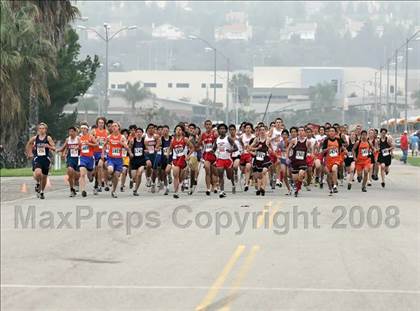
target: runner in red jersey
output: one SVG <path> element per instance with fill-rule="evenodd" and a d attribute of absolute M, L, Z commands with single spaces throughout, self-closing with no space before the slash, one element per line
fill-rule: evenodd
<path fill-rule="evenodd" d="M 213 150 L 213 145 L 217 138 L 217 135 L 213 129 L 212 121 L 206 120 L 204 124 L 206 130 L 201 136 L 199 144 L 203 146 L 203 155 L 206 178 L 205 177 L 207 190 L 206 191 L 206 195 L 210 195 L 211 189 L 212 187 L 215 188 L 216 181 L 213 180 L 214 176 L 217 178 L 216 171 L 214 166 L 215 160 L 216 162 L 216 157 Z"/>
<path fill-rule="evenodd" d="M 190 156 L 194 150 L 194 146 L 185 136 L 185 131 L 183 126 L 177 125 L 175 128 L 175 135 L 172 140 L 169 148 L 166 155 L 169 159 L 169 156 L 172 152 L 172 162 L 173 166 L 172 168 L 174 180 L 174 193 L 173 198 L 179 198 L 178 189 L 180 184 L 183 180 L 184 170 L 187 165 L 187 161 L 189 160 Z M 188 146 L 188 154 L 186 154 L 186 146 Z"/>

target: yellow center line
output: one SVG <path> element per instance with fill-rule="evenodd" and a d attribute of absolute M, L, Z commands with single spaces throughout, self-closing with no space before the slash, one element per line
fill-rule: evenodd
<path fill-rule="evenodd" d="M 221 286 L 223 285 L 228 275 L 239 258 L 245 249 L 245 245 L 239 245 L 224 267 L 221 273 L 214 282 L 209 290 L 207 294 L 201 302 L 196 308 L 196 310 L 206 310 L 207 306 L 209 306 L 219 291 Z"/>
<path fill-rule="evenodd" d="M 262 214 L 258 215 L 257 222 L 257 229 L 261 227 L 264 222 L 264 218 L 269 211 L 272 205 L 272 201 L 269 201 L 264 207 Z"/>
<path fill-rule="evenodd" d="M 230 309 L 230 303 L 231 303 L 243 280 L 249 271 L 254 260 L 256 254 L 260 248 L 260 246 L 258 245 L 254 245 L 249 253 L 245 259 L 245 260 L 243 264 L 238 272 L 234 281 L 233 280 L 232 288 L 229 292 L 228 297 L 232 297 L 231 298 L 221 309 L 218 310 L 225 311 L 229 311 Z"/>

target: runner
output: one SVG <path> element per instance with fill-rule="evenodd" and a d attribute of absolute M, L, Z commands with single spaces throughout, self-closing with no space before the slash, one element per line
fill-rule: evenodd
<path fill-rule="evenodd" d="M 280 174 L 280 163 L 279 158 L 280 154 L 278 150 L 279 143 L 282 138 L 282 132 L 284 127 L 282 118 L 276 118 L 274 125 L 270 130 L 269 134 L 272 152 L 270 155 L 270 160 L 271 158 L 272 165 L 269 170 L 269 174 L 271 189 L 275 189 L 276 186 L 281 187 L 281 184 L 279 176 Z"/>
<path fill-rule="evenodd" d="M 239 181 L 239 171 L 240 161 L 241 155 L 243 151 L 242 148 L 242 144 L 240 143 L 240 139 L 238 135 L 237 134 L 236 127 L 234 124 L 230 124 L 232 125 L 229 125 L 229 136 L 234 142 L 237 148 L 237 150 L 233 152 L 232 151 L 233 171 L 235 183 L 236 185 Z"/>
<path fill-rule="evenodd" d="M 353 155 L 357 155 L 356 162 L 356 169 L 358 176 L 357 178 L 359 183 L 362 179 L 363 174 L 362 192 L 367 192 L 366 187 L 368 179 L 369 172 L 371 165 L 371 159 L 370 154 L 374 149 L 373 145 L 368 139 L 368 135 L 366 130 L 361 130 L 361 136 L 360 140 L 355 143 L 353 147 Z"/>
<path fill-rule="evenodd" d="M 53 139 L 47 133 L 48 127 L 46 123 L 40 122 L 37 127 L 37 135 L 30 138 L 26 146 L 26 152 L 28 158 L 33 158 L 32 163 L 33 177 L 36 182 L 35 192 L 37 193 L 37 197 L 41 199 L 45 199 L 44 191 L 46 186 L 47 182 L 48 175 L 51 162 L 50 157 L 50 151 L 55 151 L 55 145 Z"/>
<path fill-rule="evenodd" d="M 195 124 L 191 123 L 188 128 L 189 128 L 189 136 L 188 138 L 191 143 L 193 147 L 193 151 L 190 156 L 188 163 L 188 165 L 190 172 L 190 188 L 189 195 L 192 195 L 196 190 L 199 171 L 199 165 L 201 158 L 201 146 L 199 142 L 200 138 L 199 130 Z"/>
<path fill-rule="evenodd" d="M 172 156 L 170 153 L 167 157 L 167 152 L 169 149 L 172 140 L 172 136 L 169 135 L 169 126 L 165 124 L 162 128 L 161 133 L 162 133 L 160 147 L 161 145 L 161 150 L 160 159 L 158 167 L 159 181 L 159 189 L 164 189 L 164 195 L 168 195 L 169 193 L 168 181 L 168 177 L 171 173 L 172 165 Z"/>
<path fill-rule="evenodd" d="M 200 144 L 203 148 L 204 151 L 203 154 L 205 172 L 206 190 L 206 195 L 209 196 L 212 189 L 214 190 L 215 186 L 215 181 L 213 180 L 213 176 L 216 170 L 214 166 L 216 159 L 213 149 L 214 142 L 216 141 L 217 135 L 214 131 L 212 122 L 210 120 L 206 120 L 204 124 L 206 130 L 201 136 L 200 140 Z"/>
<path fill-rule="evenodd" d="M 79 163 L 78 167 L 80 172 L 79 183 L 80 188 L 82 197 L 87 197 L 86 186 L 86 176 L 88 177 L 89 183 L 93 181 L 93 172 L 95 164 L 94 155 L 94 147 L 98 146 L 98 145 L 95 139 L 89 132 L 89 128 L 87 123 L 82 123 L 80 127 L 81 131 L 80 142 L 80 150 Z"/>
<path fill-rule="evenodd" d="M 381 180 L 381 185 L 384 189 L 385 185 L 385 175 L 388 175 L 392 159 L 392 153 L 394 149 L 394 144 L 392 138 L 388 133 L 387 129 L 383 127 L 380 131 L 381 136 L 379 140 L 379 151 L 378 162 L 380 166 Z"/>
<path fill-rule="evenodd" d="M 136 128 L 135 135 L 134 139 L 130 140 L 129 144 L 129 148 L 131 151 L 131 159 L 130 161 L 131 173 L 134 182 L 133 187 L 133 196 L 139 196 L 138 191 L 141 184 L 141 178 L 145 168 L 146 163 L 144 155 L 145 145 L 144 146 L 143 128 Z"/>
<path fill-rule="evenodd" d="M 315 160 L 314 155 L 312 152 L 308 152 L 307 156 L 306 157 L 306 161 L 308 169 L 307 170 L 307 177 L 304 183 L 308 192 L 311 190 L 310 185 L 312 182 L 313 171 L 314 163 Z M 316 139 L 314 138 L 312 128 L 308 126 L 305 130 L 306 132 L 306 136 L 311 146 L 311 150 L 313 151 L 316 144 Z"/>
<path fill-rule="evenodd" d="M 287 162 L 287 148 L 289 144 L 289 131 L 285 128 L 282 133 L 282 139 L 279 143 L 278 151 L 279 149 L 281 153 L 280 160 L 280 181 L 286 185 L 287 191 L 286 195 L 291 195 L 291 188 L 288 180 L 289 170 L 289 166 Z"/>
<path fill-rule="evenodd" d="M 245 176 L 244 191 L 247 192 L 249 188 L 252 166 L 252 160 L 253 156 L 250 152 L 249 146 L 252 141 L 255 137 L 253 133 L 253 127 L 251 123 L 246 123 L 244 126 L 244 132 L 240 138 L 240 142 L 242 146 L 243 153 L 241 154 L 240 161 L 241 170 L 243 175 Z"/>
<path fill-rule="evenodd" d="M 256 130 L 258 136 L 253 140 L 251 144 L 249 149 L 254 157 L 253 160 L 253 164 L 252 168 L 254 180 L 256 181 L 256 195 L 265 196 L 265 192 L 267 180 L 267 175 L 268 171 L 272 164 L 270 157 L 270 153 L 272 153 L 271 145 L 270 141 L 267 137 L 267 127 L 261 124 Z"/>
<path fill-rule="evenodd" d="M 79 178 L 79 166 L 78 168 L 79 156 L 80 138 L 77 134 L 77 129 L 73 126 L 68 129 L 69 136 L 66 139 L 61 149 L 56 151 L 62 153 L 62 157 L 66 159 L 68 181 L 70 189 L 70 197 L 76 196 L 75 183 Z"/>
<path fill-rule="evenodd" d="M 238 149 L 237 145 L 235 144 L 235 140 L 228 136 L 227 135 L 228 129 L 227 125 L 222 123 L 217 126 L 218 136 L 213 147 L 213 151 L 216 152 L 216 160 L 215 164 L 217 171 L 219 179 L 218 183 L 220 188 L 219 198 L 223 198 L 227 196 L 224 190 L 224 172 L 226 171 L 227 178 L 231 181 L 232 185 L 232 193 L 236 193 L 235 182 L 234 178 L 233 169 L 232 153 L 236 152 Z"/>
<path fill-rule="evenodd" d="M 149 124 L 146 129 L 146 133 L 144 139 L 145 149 L 146 169 L 147 187 L 151 187 L 151 192 L 154 193 L 155 191 L 155 183 L 157 175 L 157 167 L 158 163 L 156 158 L 157 152 L 160 148 L 160 137 L 155 133 L 156 129 L 155 124 Z"/>
<path fill-rule="evenodd" d="M 302 183 L 306 176 L 307 167 L 306 158 L 308 151 L 311 152 L 311 143 L 307 140 L 305 130 L 301 125 L 298 129 L 298 136 L 292 139 L 288 147 L 287 154 L 289 161 L 290 159 L 292 177 L 295 187 L 294 195 L 297 197 L 299 192 L 301 189 Z M 295 128 L 291 128 L 291 132 Z M 288 153 L 291 152 L 291 154 Z"/>
<path fill-rule="evenodd" d="M 175 128 L 175 135 L 172 140 L 169 148 L 166 155 L 168 157 L 172 152 L 172 161 L 173 167 L 172 167 L 174 187 L 174 193 L 173 198 L 178 199 L 179 198 L 178 191 L 180 183 L 182 183 L 183 179 L 183 171 L 186 167 L 190 156 L 194 149 L 192 143 L 185 137 L 184 128 L 182 125 L 177 125 Z M 186 156 L 186 146 L 188 146 L 188 153 Z"/>
<path fill-rule="evenodd" d="M 319 184 L 321 190 L 323 187 L 324 165 L 324 156 L 322 152 L 321 151 L 323 142 L 326 138 L 325 131 L 325 127 L 320 125 L 319 130 L 319 134 L 315 136 L 316 142 L 314 146 L 314 156 L 315 178 L 315 185 Z"/>
<path fill-rule="evenodd" d="M 378 141 L 376 133 L 374 129 L 369 129 L 368 134 L 368 139 L 371 144 L 375 149 L 370 149 L 369 152 L 369 156 L 371 161 L 371 165 L 369 169 L 369 180 L 367 184 L 369 186 L 373 185 L 372 184 L 373 180 L 378 180 L 377 171 L 377 159 L 379 154 L 378 151 Z"/>
<path fill-rule="evenodd" d="M 354 181 L 355 163 L 355 159 L 353 151 L 354 144 L 356 143 L 357 139 L 356 133 L 354 130 L 350 135 L 348 142 L 346 143 L 346 147 L 347 153 L 346 153 L 344 162 L 347 175 L 347 183 L 348 181 L 347 188 L 349 190 L 351 190 L 352 186 L 352 182 Z"/>
<path fill-rule="evenodd" d="M 108 167 L 108 180 L 111 179 L 112 181 L 112 186 L 111 195 L 113 198 L 117 198 L 116 190 L 118 185 L 118 181 L 123 168 L 122 152 L 122 148 L 128 148 L 127 142 L 124 136 L 120 132 L 120 125 L 115 122 L 112 125 L 112 133 L 108 137 L 105 143 L 105 146 L 108 146 L 108 150 L 109 150 L 107 163 Z M 102 158 L 104 161 L 106 147 L 102 152 Z M 132 155 L 131 150 L 129 150 L 130 157 Z"/>
<path fill-rule="evenodd" d="M 94 149 L 95 165 L 95 175 L 94 194 L 97 194 L 98 192 L 102 192 L 102 187 L 106 186 L 105 185 L 106 167 L 106 154 L 103 161 L 101 157 L 103 148 L 106 140 L 108 136 L 108 132 L 105 126 L 106 122 L 106 118 L 102 117 L 98 117 L 96 120 L 96 128 L 91 131 L 91 133 L 96 140 L 98 144 Z"/>
<path fill-rule="evenodd" d="M 341 152 L 346 151 L 343 145 L 341 138 L 338 138 L 337 131 L 336 127 L 331 127 L 328 132 L 328 138 L 324 140 L 322 147 L 322 151 L 324 155 L 325 161 L 325 172 L 327 175 L 327 181 L 330 191 L 330 195 L 333 193 L 338 193 L 337 185 L 338 175 L 338 171 L 342 161 Z"/>
<path fill-rule="evenodd" d="M 124 148 L 122 149 L 123 169 L 123 170 L 121 174 L 120 189 L 121 193 L 125 191 L 125 184 L 128 173 L 129 172 L 130 158 L 128 155 L 128 150 Z M 127 142 L 129 142 L 130 141 L 129 136 L 129 130 L 127 129 L 123 129 L 121 132 L 121 134 L 125 137 Z"/>

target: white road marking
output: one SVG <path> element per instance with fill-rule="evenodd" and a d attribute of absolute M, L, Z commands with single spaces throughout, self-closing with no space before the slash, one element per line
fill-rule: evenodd
<path fill-rule="evenodd" d="M 341 288 L 317 288 L 295 287 L 220 287 L 221 290 L 259 291 L 268 291 L 291 292 L 322 292 L 351 293 L 383 294 L 399 294 L 420 295 L 420 290 L 376 289 L 363 289 Z M 128 289 L 151 290 L 190 290 L 194 289 L 201 290 L 209 290 L 211 286 L 164 286 L 118 285 L 89 285 L 53 284 L 49 285 L 23 284 L 1 284 L 1 288 L 27 288 L 50 289 Z"/>

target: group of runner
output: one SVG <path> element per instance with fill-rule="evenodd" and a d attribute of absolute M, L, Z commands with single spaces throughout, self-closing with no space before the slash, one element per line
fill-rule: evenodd
<path fill-rule="evenodd" d="M 360 184 L 363 192 L 381 177 L 381 186 L 385 188 L 385 176 L 389 173 L 394 147 L 393 140 L 385 128 L 364 130 L 359 124 L 350 130 L 347 125 L 326 123 L 322 125 L 310 124 L 286 129 L 282 119 L 278 118 L 268 126 L 261 122 L 255 125 L 244 121 L 237 130 L 236 125 L 214 124 L 209 120 L 205 121 L 203 131 L 193 123 L 180 123 L 172 130 L 167 126 L 147 125 L 146 129 L 132 125 L 127 129 L 122 129 L 119 123 L 99 117 L 91 128 L 86 122 L 68 129 L 68 136 L 60 149 L 56 147 L 45 123 L 40 123 L 37 129 L 38 133 L 29 140 L 26 147 L 27 155 L 32 158 L 36 194 L 43 200 L 50 164 L 51 152 L 59 152 L 66 161 L 70 196 L 74 198 L 79 190 L 82 197 L 87 197 L 87 182 L 93 182 L 93 194 L 97 195 L 103 191 L 110 191 L 112 197 L 117 198 L 118 183 L 121 192 L 125 191 L 127 178 L 134 197 L 139 195 L 139 188 L 145 175 L 146 186 L 153 193 L 162 189 L 164 196 L 169 194 L 169 185 L 173 183 L 173 198 L 179 198 L 179 191 L 187 191 L 190 196 L 196 191 L 198 176 L 204 166 L 206 195 L 218 194 L 220 198 L 226 197 L 225 178 L 231 183 L 232 193 L 236 193 L 236 188 L 239 184 L 245 193 L 255 186 L 255 195 L 264 196 L 268 185 L 273 189 L 285 186 L 287 195 L 298 196 L 303 186 L 309 192 L 312 186 L 323 188 L 326 181 L 330 196 L 338 192 L 338 185 L 347 180 L 347 189 L 351 190 L 355 178 Z"/>

